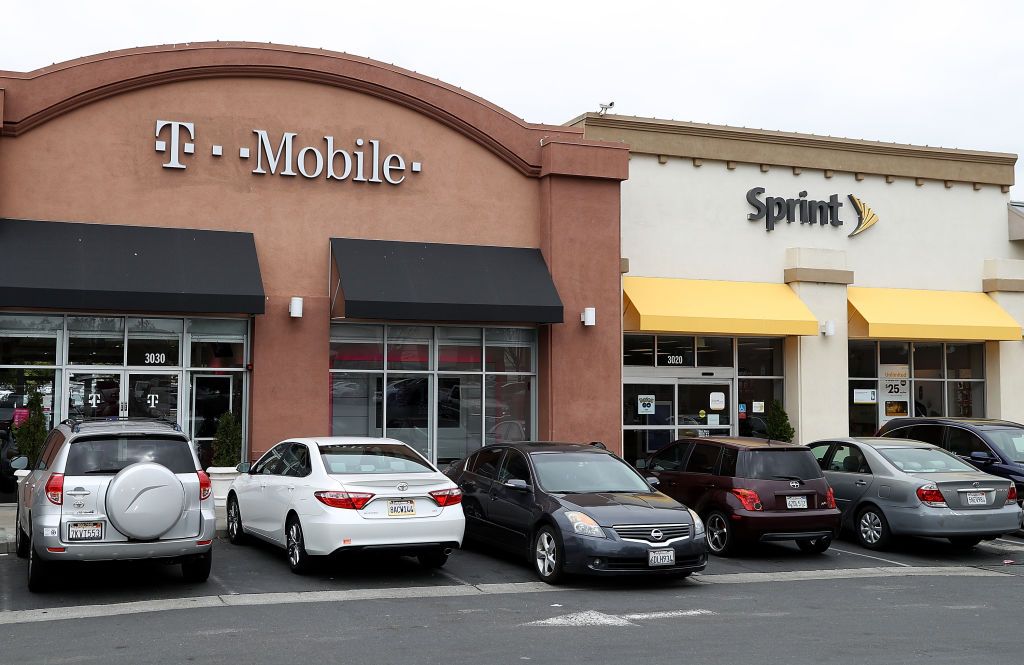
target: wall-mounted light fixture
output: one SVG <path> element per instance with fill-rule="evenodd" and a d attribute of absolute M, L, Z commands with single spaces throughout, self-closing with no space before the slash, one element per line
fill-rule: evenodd
<path fill-rule="evenodd" d="M 834 320 L 826 320 L 820 322 L 819 325 L 820 334 L 827 337 L 835 335 L 835 324 Z"/>
<path fill-rule="evenodd" d="M 301 318 L 303 315 L 303 297 L 291 297 L 289 305 L 289 315 L 293 318 Z"/>
<path fill-rule="evenodd" d="M 580 319 L 584 326 L 592 326 L 596 325 L 596 308 L 592 307 L 586 307 L 581 314 L 581 319 Z"/>

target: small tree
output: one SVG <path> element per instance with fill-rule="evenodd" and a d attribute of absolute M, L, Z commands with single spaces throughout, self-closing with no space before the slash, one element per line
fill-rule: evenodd
<path fill-rule="evenodd" d="M 213 465 L 220 467 L 234 467 L 239 464 L 242 450 L 242 428 L 240 420 L 231 412 L 226 412 L 219 417 L 214 444 L 214 452 Z"/>
<path fill-rule="evenodd" d="M 29 395 L 27 404 L 29 412 L 28 418 L 20 425 L 15 428 L 14 433 L 15 439 L 19 453 L 29 458 L 30 465 L 35 465 L 41 452 L 48 433 L 46 417 L 43 410 L 42 401 L 42 394 L 33 388 Z"/>
<path fill-rule="evenodd" d="M 771 440 L 786 442 L 792 442 L 795 435 L 795 431 L 791 425 L 787 414 L 781 402 L 777 400 L 773 400 L 768 411 L 766 422 L 767 437 Z"/>

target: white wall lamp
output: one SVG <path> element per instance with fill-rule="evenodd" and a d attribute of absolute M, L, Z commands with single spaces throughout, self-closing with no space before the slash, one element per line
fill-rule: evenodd
<path fill-rule="evenodd" d="M 586 307 L 581 314 L 581 318 L 580 319 L 584 326 L 592 326 L 596 325 L 596 307 Z"/>
<path fill-rule="evenodd" d="M 293 318 L 301 318 L 303 315 L 303 297 L 291 297 L 289 305 L 289 315 Z"/>
<path fill-rule="evenodd" d="M 835 324 L 834 320 L 826 320 L 819 322 L 819 326 L 820 334 L 827 337 L 835 336 Z"/>

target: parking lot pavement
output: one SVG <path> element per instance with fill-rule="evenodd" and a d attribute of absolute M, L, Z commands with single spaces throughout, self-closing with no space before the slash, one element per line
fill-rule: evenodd
<path fill-rule="evenodd" d="M 323 561 L 311 575 L 299 576 L 289 573 L 282 550 L 257 542 L 240 547 L 219 538 L 215 545 L 213 574 L 206 584 L 183 583 L 178 566 L 158 566 L 150 563 L 69 564 L 59 572 L 52 591 L 42 594 L 29 594 L 25 582 L 26 563 L 12 555 L 0 555 L 0 611 L 121 603 L 151 600 L 255 594 L 361 590 L 534 583 L 536 579 L 526 562 L 510 555 L 496 554 L 474 548 L 455 552 L 444 569 L 431 571 L 420 567 L 414 559 L 373 555 Z M 797 571 L 862 571 L 871 576 L 873 569 L 899 567 L 971 567 L 1024 576 L 1024 540 L 1012 536 L 982 544 L 968 553 L 956 551 L 944 541 L 917 539 L 899 542 L 893 550 L 883 553 L 871 552 L 845 540 L 837 541 L 829 551 L 821 555 L 805 554 L 789 543 L 763 545 L 743 555 L 729 558 L 712 557 L 705 572 L 694 579 L 712 581 L 715 577 L 748 573 L 761 574 L 768 581 L 774 573 Z M 679 581 L 640 581 L 633 579 L 623 582 L 579 580 L 576 584 L 628 589 L 640 587 L 687 584 Z"/>

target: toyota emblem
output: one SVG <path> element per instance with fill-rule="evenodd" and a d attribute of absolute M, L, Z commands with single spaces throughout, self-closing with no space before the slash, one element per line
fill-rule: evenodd
<path fill-rule="evenodd" d="M 789 483 L 791 488 L 799 488 L 801 484 L 799 481 L 794 480 Z"/>
<path fill-rule="evenodd" d="M 664 536 L 663 532 L 659 529 L 653 529 L 650 534 L 652 539 L 656 541 L 662 540 Z"/>
<path fill-rule="evenodd" d="M 409 486 L 406 482 L 400 482 L 396 487 L 397 490 L 403 492 L 407 490 Z"/>

